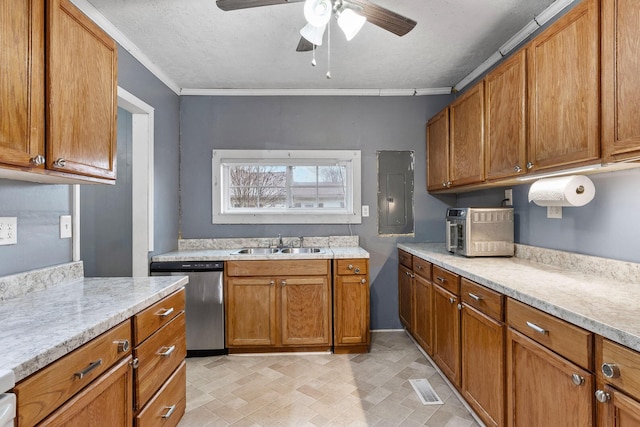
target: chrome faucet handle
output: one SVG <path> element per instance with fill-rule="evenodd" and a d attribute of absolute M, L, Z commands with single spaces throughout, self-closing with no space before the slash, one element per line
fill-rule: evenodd
<path fill-rule="evenodd" d="M 299 246 L 301 249 L 304 245 L 304 238 L 305 237 L 301 236 L 299 238 Z"/>

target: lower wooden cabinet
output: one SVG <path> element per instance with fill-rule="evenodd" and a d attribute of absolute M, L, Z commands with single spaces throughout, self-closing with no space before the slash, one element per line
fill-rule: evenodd
<path fill-rule="evenodd" d="M 459 299 L 458 295 L 454 294 L 434 283 L 433 288 L 433 309 L 434 318 L 433 322 L 434 350 L 434 354 L 433 358 L 443 372 L 458 389 L 461 385 L 461 358 L 460 335 L 460 320 Z"/>
<path fill-rule="evenodd" d="M 184 360 L 180 365 L 145 407 L 135 418 L 135 427 L 151 427 L 156 426 L 171 427 L 176 426 L 184 414 L 186 407 L 186 365 Z"/>
<path fill-rule="evenodd" d="M 334 260 L 334 277 L 333 300 L 334 326 L 334 353 L 361 353 L 368 352 L 370 344 L 370 291 L 369 286 L 368 259 L 360 259 L 344 260 Z"/>
<path fill-rule="evenodd" d="M 414 279 L 413 318 L 413 325 L 412 329 L 414 338 L 427 354 L 433 355 L 433 330 L 432 326 L 433 322 L 433 286 L 431 282 L 420 275 L 416 274 Z"/>
<path fill-rule="evenodd" d="M 106 425 L 117 427 L 132 426 L 132 384 L 133 380 L 131 364 L 132 357 L 128 356 L 106 373 L 44 420 L 39 426 L 49 426 L 80 427 Z"/>
<path fill-rule="evenodd" d="M 329 350 L 332 344 L 331 287 L 330 260 L 292 260 L 271 261 L 226 261 L 225 300 L 226 342 L 230 352 L 289 350 L 308 349 Z"/>
<path fill-rule="evenodd" d="M 412 299 L 414 283 L 414 275 L 411 269 L 399 264 L 398 269 L 398 288 L 399 310 L 399 317 L 401 322 L 406 329 L 411 332 L 413 324 L 413 304 Z"/>
<path fill-rule="evenodd" d="M 586 427 L 594 425 L 594 404 L 593 400 L 594 384 L 594 375 L 572 363 L 515 330 L 508 328 L 507 335 L 507 375 L 508 425 L 513 427 L 518 426 L 565 426 Z"/>

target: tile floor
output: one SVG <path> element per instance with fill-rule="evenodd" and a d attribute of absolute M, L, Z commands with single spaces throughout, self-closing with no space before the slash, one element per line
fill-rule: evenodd
<path fill-rule="evenodd" d="M 371 353 L 358 355 L 310 354 L 302 355 L 237 355 L 187 359 L 187 411 L 178 427 L 247 426 L 406 426 L 459 427 L 479 426 L 439 374 L 417 348 L 405 332 L 373 332 Z M 415 378 L 427 378 L 445 404 L 423 406 L 408 380 Z"/>

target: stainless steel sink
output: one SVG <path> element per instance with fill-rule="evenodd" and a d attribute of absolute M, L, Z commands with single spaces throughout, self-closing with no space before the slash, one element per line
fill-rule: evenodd
<path fill-rule="evenodd" d="M 285 248 L 281 249 L 281 253 L 288 254 L 298 254 L 319 253 L 324 253 L 323 249 L 317 248 L 304 247 L 300 248 Z"/>
<path fill-rule="evenodd" d="M 235 254 L 271 254 L 278 253 L 280 249 L 274 248 L 243 248 L 239 250 L 232 253 Z"/>

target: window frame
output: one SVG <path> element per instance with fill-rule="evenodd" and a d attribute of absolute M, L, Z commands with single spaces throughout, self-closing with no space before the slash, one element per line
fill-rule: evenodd
<path fill-rule="evenodd" d="M 361 210 L 361 150 L 212 150 L 212 224 L 358 224 L 362 223 Z M 240 211 L 229 211 L 227 204 L 229 189 L 228 171 L 230 166 L 241 164 L 262 165 L 272 165 L 275 163 L 286 166 L 323 166 L 339 164 L 346 166 L 347 175 L 346 182 L 346 208 L 313 208 L 309 209 L 299 208 L 265 209 L 261 212 L 260 208 L 253 209 L 245 208 Z"/>

